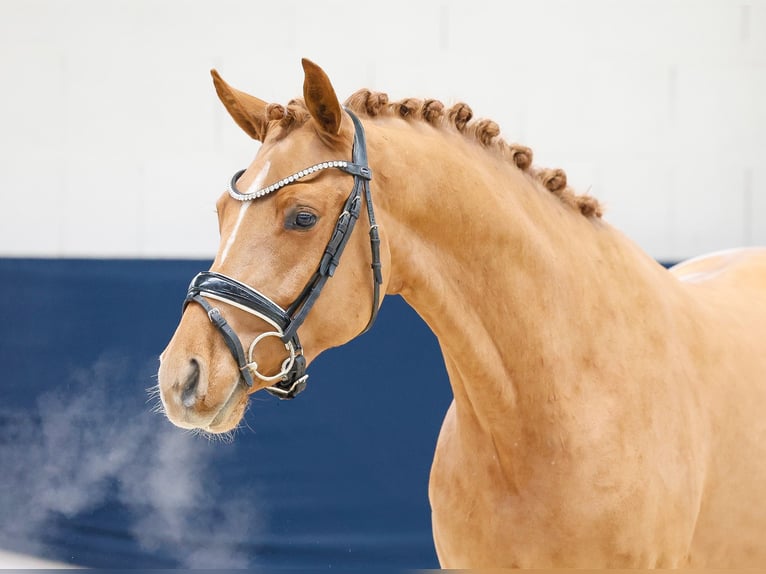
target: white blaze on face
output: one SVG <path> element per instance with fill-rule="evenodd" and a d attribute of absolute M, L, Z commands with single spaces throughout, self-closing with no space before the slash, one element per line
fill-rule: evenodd
<path fill-rule="evenodd" d="M 241 203 L 239 212 L 233 229 L 227 240 L 222 252 L 220 263 L 224 263 L 231 247 L 234 243 L 245 214 L 253 201 L 245 201 Z M 270 162 L 266 161 L 263 167 L 256 176 L 252 183 L 244 193 L 248 193 L 259 190 L 262 186 L 267 177 L 270 166 Z"/>

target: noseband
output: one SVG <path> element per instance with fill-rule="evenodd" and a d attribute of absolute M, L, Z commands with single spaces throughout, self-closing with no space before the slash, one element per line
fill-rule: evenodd
<path fill-rule="evenodd" d="M 375 218 L 369 184 L 372 177 L 368 164 L 364 129 L 360 121 L 350 110 L 346 110 L 353 121 L 355 131 L 351 162 L 341 160 L 321 163 L 302 170 L 265 188 L 249 193 L 241 193 L 236 187 L 236 182 L 245 170 L 238 171 L 231 180 L 228 191 L 235 200 L 248 201 L 262 197 L 317 171 L 332 168 L 346 172 L 354 177 L 354 186 L 346 201 L 317 269 L 295 301 L 286 309 L 252 287 L 225 275 L 210 271 L 202 272 L 195 276 L 188 289 L 183 308 L 193 301 L 203 307 L 211 322 L 220 332 L 239 367 L 242 382 L 250 388 L 254 385 L 254 376 L 265 382 L 277 382 L 265 388 L 268 392 L 283 399 L 291 399 L 305 389 L 307 380 L 306 362 L 297 331 L 316 301 L 328 279 L 333 275 L 360 214 L 363 192 L 370 224 L 369 234 L 372 258 L 373 296 L 371 316 L 362 333 L 368 332 L 374 322 L 379 308 L 382 277 L 379 248 L 380 240 Z M 250 345 L 246 354 L 239 338 L 218 309 L 207 300 L 220 301 L 260 318 L 273 329 L 257 336 Z M 254 351 L 260 341 L 271 337 L 280 338 L 288 354 L 278 374 L 272 375 L 262 374 L 253 358 Z"/>

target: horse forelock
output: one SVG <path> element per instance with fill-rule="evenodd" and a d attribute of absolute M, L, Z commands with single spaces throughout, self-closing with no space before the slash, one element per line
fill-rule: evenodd
<path fill-rule="evenodd" d="M 532 178 L 567 205 L 577 210 L 585 216 L 600 218 L 604 212 L 601 203 L 589 194 L 578 194 L 568 185 L 565 171 L 561 169 L 544 168 L 533 165 L 533 153 L 530 148 L 519 144 L 506 142 L 500 135 L 499 125 L 491 119 L 474 119 L 472 109 L 462 101 L 447 108 L 440 100 L 411 98 L 390 102 L 387 94 L 361 88 L 349 97 L 344 105 L 359 115 L 373 118 L 382 116 L 399 117 L 409 121 L 422 121 L 437 127 L 454 130 L 478 142 L 484 147 L 499 154 Z M 278 104 L 271 104 L 266 108 L 270 128 L 278 124 L 286 133 L 306 123 L 311 117 L 302 98 L 290 100 L 286 107 Z"/>

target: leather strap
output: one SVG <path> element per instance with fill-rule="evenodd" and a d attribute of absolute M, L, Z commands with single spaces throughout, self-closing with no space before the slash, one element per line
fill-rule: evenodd
<path fill-rule="evenodd" d="M 220 296 L 266 315 L 270 321 L 283 330 L 287 327 L 291 319 L 288 313 L 270 299 L 247 285 L 220 273 L 209 271 L 197 273 L 188 287 L 187 302 L 192 294 L 208 292 Z"/>
<path fill-rule="evenodd" d="M 193 301 L 201 305 L 206 312 L 211 322 L 221 333 L 227 346 L 237 362 L 243 380 L 248 387 L 252 387 L 254 383 L 248 368 L 244 350 L 238 337 L 221 314 L 218 308 L 211 306 L 200 294 L 196 294 L 189 297 L 187 297 L 187 301 Z"/>

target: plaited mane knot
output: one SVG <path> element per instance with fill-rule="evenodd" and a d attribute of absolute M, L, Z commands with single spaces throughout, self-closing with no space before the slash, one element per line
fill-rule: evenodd
<path fill-rule="evenodd" d="M 424 120 L 429 123 L 435 125 L 440 121 L 444 114 L 444 106 L 442 102 L 434 99 L 428 99 L 423 102 L 421 114 Z"/>
<path fill-rule="evenodd" d="M 282 105 L 273 103 L 268 105 L 266 111 L 267 119 L 270 121 L 275 121 L 280 120 L 284 117 L 285 113 L 285 109 Z"/>
<path fill-rule="evenodd" d="M 499 125 L 494 121 L 487 119 L 481 119 L 476 122 L 475 127 L 475 135 L 482 145 L 486 147 L 492 143 L 493 139 L 497 137 L 500 133 Z"/>
<path fill-rule="evenodd" d="M 525 146 L 518 144 L 511 144 L 506 147 L 511 159 L 517 167 L 523 171 L 529 169 L 532 164 L 533 157 L 533 153 L 531 149 Z"/>
<path fill-rule="evenodd" d="M 463 132 L 466 126 L 473 116 L 472 110 L 466 103 L 457 103 L 450 108 L 447 113 L 447 117 L 453 124 L 458 131 Z"/>
<path fill-rule="evenodd" d="M 544 186 L 550 191 L 556 194 L 560 194 L 565 190 L 567 182 L 566 173 L 560 169 L 544 169 L 539 172 L 539 177 Z"/>
<path fill-rule="evenodd" d="M 294 126 L 300 126 L 306 122 L 310 116 L 302 99 L 292 99 L 287 106 L 284 115 L 280 121 L 280 125 L 285 129 L 289 129 Z"/>
<path fill-rule="evenodd" d="M 565 172 L 560 169 L 556 169 L 544 168 L 536 171 L 534 174 L 544 187 L 559 198 L 565 203 L 573 207 L 579 208 L 576 195 L 567 186 L 567 180 Z"/>
<path fill-rule="evenodd" d="M 367 89 L 361 89 L 354 93 L 346 102 L 346 106 L 356 110 L 363 109 L 366 114 L 370 117 L 376 117 L 388 103 L 388 95 L 381 92 L 373 92 Z"/>
<path fill-rule="evenodd" d="M 406 118 L 410 118 L 420 109 L 421 105 L 421 101 L 417 99 L 413 98 L 408 98 L 402 101 L 392 104 L 400 117 Z"/>
<path fill-rule="evenodd" d="M 603 214 L 603 210 L 599 200 L 589 195 L 585 194 L 577 197 L 580 210 L 582 214 L 588 217 L 595 217 L 600 218 Z"/>

